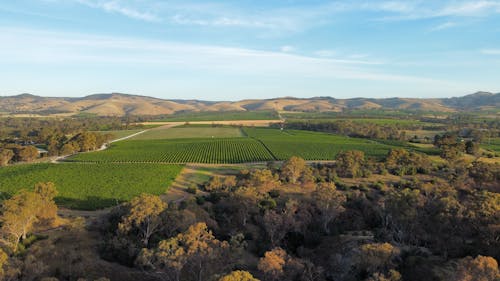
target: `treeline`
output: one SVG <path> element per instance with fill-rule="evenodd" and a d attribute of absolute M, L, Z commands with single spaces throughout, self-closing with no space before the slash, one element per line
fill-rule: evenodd
<path fill-rule="evenodd" d="M 46 145 L 47 151 L 47 155 L 41 155 L 38 149 L 33 145 L 23 145 L 15 143 L 0 143 L 0 166 L 6 166 L 10 163 L 21 162 L 31 162 L 40 157 L 45 156 L 70 155 L 79 152 L 85 152 L 95 150 L 100 148 L 112 138 L 112 135 L 93 132 L 82 132 L 73 136 L 57 135 L 52 136 Z"/>
<path fill-rule="evenodd" d="M 278 124 L 274 124 L 271 126 L 278 127 L 283 126 L 287 129 L 293 129 L 315 131 L 339 134 L 352 137 L 369 138 L 379 139 L 400 140 L 406 140 L 406 134 L 400 131 L 408 128 L 405 126 L 401 127 L 397 125 L 383 125 L 367 122 L 357 122 L 348 120 L 328 121 L 313 121 L 310 120 L 306 121 L 288 121 L 283 124 L 285 125 Z"/>
<path fill-rule="evenodd" d="M 109 134 L 96 133 L 92 131 L 102 131 L 141 128 L 142 125 L 131 124 L 141 120 L 137 117 L 125 117 L 121 118 L 113 117 L 96 117 L 94 118 L 0 118 L 0 166 L 4 166 L 9 163 L 20 162 L 30 162 L 40 157 L 48 156 L 67 155 L 79 152 L 91 151 L 99 148 L 113 137 Z"/>
<path fill-rule="evenodd" d="M 376 163 L 366 159 L 361 151 L 348 151 L 338 154 L 336 163 L 309 165 L 301 158 L 293 157 L 280 166 L 270 163 L 267 169 L 244 170 L 235 175 L 215 176 L 204 186 L 188 189 L 193 195 L 192 199 L 166 204 L 159 197 L 145 194 L 117 208 L 110 214 L 102 231 L 105 238 L 101 252 L 103 257 L 157 275 L 160 280 L 331 280 L 341 281 L 368 280 L 372 281 L 425 280 L 461 281 L 472 280 L 496 280 L 500 277 L 496 260 L 500 258 L 500 244 L 497 227 L 500 223 L 500 196 L 498 190 L 500 171 L 498 165 L 475 163 L 468 165 L 445 164 L 434 167 L 426 156 L 403 150 L 392 150 L 383 162 Z M 395 181 L 393 176 L 382 176 L 389 173 L 404 176 Z M 477 176 L 478 172 L 492 173 L 490 176 Z M 372 174 L 377 174 L 378 181 L 370 181 Z M 348 180 L 362 176 L 368 180 Z"/>

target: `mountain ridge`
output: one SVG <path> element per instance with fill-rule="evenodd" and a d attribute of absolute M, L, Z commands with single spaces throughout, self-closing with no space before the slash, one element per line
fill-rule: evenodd
<path fill-rule="evenodd" d="M 442 98 L 366 98 L 360 97 L 341 99 L 329 96 L 321 96 L 308 98 L 284 97 L 265 99 L 247 99 L 236 101 L 213 101 L 190 99 L 164 99 L 140 95 L 117 93 L 101 93 L 89 95 L 82 97 L 44 97 L 27 93 L 11 96 L 0 96 L 0 112 L 7 114 L 41 114 L 45 115 L 56 114 L 70 114 L 86 113 L 101 116 L 148 115 L 167 115 L 181 112 L 226 111 L 257 111 L 268 110 L 309 112 L 342 111 L 348 109 L 383 109 L 450 112 L 463 111 L 471 111 L 491 109 L 500 109 L 500 93 L 477 92 L 472 94 L 460 97 Z"/>

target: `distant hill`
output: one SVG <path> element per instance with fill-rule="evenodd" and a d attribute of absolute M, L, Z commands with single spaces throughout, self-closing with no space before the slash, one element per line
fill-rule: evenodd
<path fill-rule="evenodd" d="M 46 115 L 55 114 L 71 115 L 81 113 L 102 116 L 147 115 L 163 115 L 184 112 L 193 112 L 214 111 L 218 112 L 231 111 L 257 111 L 266 110 L 315 112 L 334 111 L 341 111 L 347 109 L 390 109 L 413 110 L 447 112 L 464 111 L 472 111 L 490 109 L 500 109 L 500 93 L 477 92 L 477 93 L 461 97 L 438 99 L 394 98 L 385 98 L 381 99 L 367 98 L 338 99 L 330 97 L 296 98 L 290 97 L 267 99 L 258 99 L 235 101 L 223 101 L 219 102 L 195 100 L 182 100 L 178 99 L 168 100 L 144 96 L 117 93 L 105 94 L 95 94 L 80 98 L 58 97 L 44 97 L 28 94 L 0 97 L 0 112 L 10 114 L 42 114 Z"/>

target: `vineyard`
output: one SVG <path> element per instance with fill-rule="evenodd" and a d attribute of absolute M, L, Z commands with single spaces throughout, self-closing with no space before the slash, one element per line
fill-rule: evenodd
<path fill-rule="evenodd" d="M 272 156 L 260 142 L 249 138 L 215 138 L 213 139 L 183 139 L 161 140 L 132 140 L 119 142 L 112 145 L 111 148 L 100 152 L 82 153 L 70 158 L 69 161 L 92 162 L 104 163 L 109 162 L 136 162 L 169 163 L 238 163 L 274 160 Z"/>
<path fill-rule="evenodd" d="M 164 129 L 160 128 L 150 130 L 142 134 L 135 136 L 130 139 L 137 140 L 145 140 L 168 139 L 176 139 L 199 138 L 224 138 L 241 137 L 242 135 L 240 128 L 228 127 L 212 127 L 208 125 L 206 126 L 184 126 Z"/>
<path fill-rule="evenodd" d="M 280 131 L 276 129 L 260 128 L 246 128 L 242 130 L 248 136 L 259 140 L 270 150 L 277 159 L 282 160 L 288 159 L 292 156 L 299 156 L 308 160 L 332 160 L 339 151 L 358 150 L 364 151 L 366 155 L 376 157 L 382 157 L 386 155 L 391 146 L 378 143 L 374 141 L 362 139 L 328 134 L 324 133 L 295 130 Z"/>
<path fill-rule="evenodd" d="M 21 189 L 32 189 L 35 183 L 49 181 L 54 182 L 58 191 L 56 202 L 60 205 L 70 208 L 86 210 L 93 210 L 112 206 L 130 199 L 142 193 L 159 194 L 165 193 L 183 167 L 182 165 L 146 164 L 95 164 L 73 163 L 51 164 L 46 164 L 23 165 L 0 168 L 0 191 L 9 196 Z"/>

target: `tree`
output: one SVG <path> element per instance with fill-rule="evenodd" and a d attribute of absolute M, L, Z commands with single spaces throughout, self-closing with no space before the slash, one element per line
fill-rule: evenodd
<path fill-rule="evenodd" d="M 30 162 L 37 158 L 38 156 L 38 151 L 36 147 L 32 146 L 24 146 L 26 147 L 22 147 L 19 151 L 18 158 L 19 156 L 19 161 L 23 161 Z"/>
<path fill-rule="evenodd" d="M 273 174 L 271 170 L 267 169 L 257 169 L 252 171 L 249 175 L 248 186 L 257 188 L 260 192 L 265 193 L 271 190 L 277 188 L 280 184 L 278 175 Z"/>
<path fill-rule="evenodd" d="M 34 192 L 40 196 L 41 204 L 44 206 L 40 210 L 38 214 L 39 219 L 44 220 L 54 220 L 57 216 L 57 206 L 54 201 L 55 197 L 58 193 L 53 182 L 47 182 L 45 183 L 41 182 L 34 185 Z"/>
<path fill-rule="evenodd" d="M 315 190 L 312 195 L 314 200 L 314 203 L 320 212 L 323 229 L 328 235 L 330 232 L 329 228 L 329 224 L 341 213 L 346 209 L 342 206 L 346 201 L 346 197 L 342 192 L 338 191 L 333 183 L 322 183 L 317 186 L 316 192 Z"/>
<path fill-rule="evenodd" d="M 7 166 L 10 160 L 14 157 L 14 153 L 12 150 L 8 149 L 0 149 L 0 166 Z"/>
<path fill-rule="evenodd" d="M 245 271 L 237 270 L 238 271 L 234 271 L 226 275 L 219 279 L 219 281 L 259 281 L 259 280 L 253 277 L 249 272 Z"/>
<path fill-rule="evenodd" d="M 69 142 L 63 145 L 61 149 L 61 155 L 69 155 L 73 154 L 79 150 L 78 144 L 72 141 L 73 142 Z"/>
<path fill-rule="evenodd" d="M 7 253 L 2 249 L 0 247 L 0 280 L 3 280 L 4 275 L 5 271 L 4 272 L 4 267 L 8 262 L 9 257 Z"/>
<path fill-rule="evenodd" d="M 445 278 L 446 281 L 450 280 L 457 281 L 495 281 L 500 280 L 500 274 L 497 261 L 493 257 L 481 256 L 480 255 L 475 258 L 469 257 L 464 258 L 458 261 L 456 265 L 456 268 L 452 274 L 448 274 Z"/>
<path fill-rule="evenodd" d="M 26 238 L 28 233 L 30 232 L 35 222 L 38 221 L 38 215 L 42 202 L 38 194 L 24 190 L 15 195 L 11 198 L 3 202 L 3 212 L 0 221 L 2 222 L 2 226 L 1 230 L 3 235 L 12 247 L 15 252 L 18 245 L 21 240 Z"/>
<path fill-rule="evenodd" d="M 122 217 L 122 221 L 119 225 L 119 230 L 124 233 L 128 233 L 134 228 L 138 230 L 140 235 L 141 240 L 144 246 L 148 246 L 151 235 L 158 231 L 161 225 L 160 213 L 164 211 L 167 205 L 163 202 L 159 196 L 152 195 L 143 193 L 139 196 L 132 199 L 129 204 L 129 210 L 127 214 Z"/>
<path fill-rule="evenodd" d="M 230 263 L 225 256 L 230 245 L 224 241 L 222 242 L 216 239 L 205 223 L 198 223 L 189 227 L 187 231 L 167 240 L 161 241 L 156 249 L 150 250 L 144 248 L 135 263 L 145 267 L 150 267 L 158 271 L 164 272 L 167 276 L 173 273 L 176 281 L 181 280 L 181 273 L 189 269 L 193 280 L 202 281 L 204 276 L 209 277 L 215 272 L 220 271 L 227 267 Z"/>
<path fill-rule="evenodd" d="M 259 260 L 258 269 L 262 272 L 267 276 L 269 280 L 279 280 L 284 274 L 284 267 L 288 258 L 286 251 L 281 248 L 274 248 L 274 249 L 265 253 L 263 257 Z"/>
<path fill-rule="evenodd" d="M 295 184 L 298 180 L 308 168 L 306 163 L 305 160 L 299 157 L 294 156 L 284 162 L 281 168 L 281 177 L 285 180 L 293 184 Z"/>
<path fill-rule="evenodd" d="M 356 150 L 350 150 L 352 151 L 339 152 L 336 157 L 337 174 L 342 177 L 348 177 L 355 178 L 363 176 L 363 167 L 365 164 L 365 157 L 364 152 Z"/>
<path fill-rule="evenodd" d="M 394 266 L 393 262 L 396 257 L 400 255 L 400 250 L 388 243 L 371 243 L 369 244 L 365 244 L 360 247 L 361 265 L 363 269 L 370 273 L 380 272 L 384 272 L 388 270 Z"/>
<path fill-rule="evenodd" d="M 401 275 L 398 271 L 394 270 L 390 270 L 388 274 L 379 273 L 374 273 L 371 277 L 366 280 L 368 281 L 400 281 L 402 280 L 402 276 Z"/>
<path fill-rule="evenodd" d="M 479 144 L 471 140 L 470 140 L 465 143 L 465 150 L 467 154 L 474 155 L 478 155 L 479 149 Z"/>

